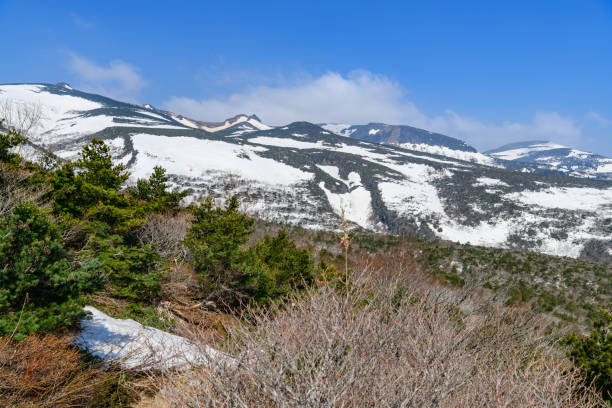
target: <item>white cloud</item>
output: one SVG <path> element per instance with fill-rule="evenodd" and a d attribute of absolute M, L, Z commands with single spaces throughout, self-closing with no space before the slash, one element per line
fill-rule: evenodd
<path fill-rule="evenodd" d="M 484 122 L 478 119 L 460 115 L 452 111 L 447 111 L 444 117 L 438 122 L 439 126 L 434 128 L 436 131 L 464 139 L 470 143 L 482 149 L 486 149 L 513 142 L 527 140 L 547 140 L 574 146 L 580 142 L 582 132 L 580 127 L 571 119 L 554 112 L 539 112 L 534 114 L 532 120 L 528 122 L 514 122 L 508 121 L 498 124 Z"/>
<path fill-rule="evenodd" d="M 314 122 L 346 121 L 352 123 L 361 123 L 369 121 L 385 121 L 394 123 L 402 119 L 411 112 L 419 115 L 414 105 L 402 101 L 404 93 L 400 86 L 384 77 L 376 76 L 366 72 L 357 72 L 344 77 L 339 74 L 331 72 L 316 78 L 303 78 L 289 84 L 248 87 L 245 91 L 218 98 L 214 98 L 197 101 L 189 98 L 175 97 L 166 103 L 166 106 L 186 115 L 200 118 L 223 119 L 240 112 L 256 113 L 262 116 L 270 123 L 279 124 L 303 120 Z"/>
<path fill-rule="evenodd" d="M 88 30 L 94 27 L 94 24 L 90 21 L 77 14 L 73 12 L 69 14 L 71 18 L 73 23 L 79 28 Z"/>
<path fill-rule="evenodd" d="M 526 123 L 516 122 L 488 123 L 478 119 L 464 116 L 450 109 L 437 116 L 426 115 L 411 101 L 407 99 L 407 94 L 401 85 L 384 76 L 374 74 L 364 71 L 355 71 L 346 76 L 331 71 L 318 77 L 306 77 L 289 83 L 285 81 L 277 85 L 267 85 L 247 87 L 242 91 L 223 96 L 199 100 L 183 97 L 173 97 L 164 104 L 167 109 L 196 119 L 218 121 L 240 113 L 255 113 L 269 124 L 280 125 L 295 121 L 326 122 L 360 124 L 375 122 L 411 125 L 462 139 L 482 149 L 497 147 L 502 144 L 523 140 L 544 139 L 569 144 L 576 144 L 581 136 L 581 128 L 571 119 L 554 112 L 541 112 L 534 114 L 532 120 Z"/>
<path fill-rule="evenodd" d="M 602 125 L 607 125 L 612 124 L 612 120 L 606 118 L 597 112 L 593 111 L 589 111 L 587 114 L 587 118 L 595 121 Z"/>
<path fill-rule="evenodd" d="M 82 82 L 78 87 L 88 91 L 99 93 L 121 99 L 134 100 L 140 90 L 146 85 L 146 81 L 141 76 L 138 69 L 130 64 L 120 60 L 113 60 L 109 62 L 107 66 L 99 65 L 92 61 L 73 52 L 68 52 L 69 59 L 68 68 Z"/>

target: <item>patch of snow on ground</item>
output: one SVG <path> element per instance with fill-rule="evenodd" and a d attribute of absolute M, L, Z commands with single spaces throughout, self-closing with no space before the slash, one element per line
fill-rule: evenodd
<path fill-rule="evenodd" d="M 596 172 L 601 173 L 612 173 L 612 160 L 610 160 L 610 162 L 605 164 L 599 165 L 596 171 Z"/>
<path fill-rule="evenodd" d="M 481 153 L 467 152 L 465 151 L 455 150 L 445 146 L 422 144 L 404 143 L 399 145 L 401 147 L 407 149 L 412 150 L 449 157 L 461 160 L 491 166 L 500 167 L 502 166 L 497 165 L 494 159 Z"/>
<path fill-rule="evenodd" d="M 335 147 L 334 150 L 337 151 L 357 155 L 375 161 L 386 161 L 389 159 L 386 155 L 375 152 L 365 148 L 353 145 L 342 144 L 340 147 Z M 364 144 L 370 146 L 371 144 L 366 143 Z"/>
<path fill-rule="evenodd" d="M 378 184 L 383 200 L 392 210 L 404 215 L 440 215 L 444 214 L 444 209 L 435 187 L 430 183 L 437 175 L 434 168 L 422 164 L 409 163 L 402 165 L 388 166 L 405 175 L 407 179 L 399 181 L 382 182 Z"/>
<path fill-rule="evenodd" d="M 510 221 L 503 220 L 498 220 L 491 223 L 482 222 L 477 226 L 467 226 L 461 225 L 451 220 L 446 220 L 441 226 L 443 231 L 435 233 L 441 238 L 457 242 L 463 244 L 468 243 L 473 245 L 502 246 L 506 242 L 510 233 L 512 225 Z"/>
<path fill-rule="evenodd" d="M 600 211 L 607 207 L 608 212 L 612 212 L 612 189 L 579 188 L 575 187 L 569 188 L 564 188 L 556 187 L 541 191 L 526 191 L 508 194 L 504 197 L 522 202 L 527 205 L 536 205 L 547 208 L 559 208 L 569 210 Z"/>
<path fill-rule="evenodd" d="M 205 350 L 197 347 L 186 339 L 151 327 L 146 327 L 131 319 L 115 319 L 91 306 L 87 306 L 83 309 L 92 314 L 81 321 L 82 330 L 75 341 L 78 346 L 93 355 L 107 361 L 116 361 L 125 368 L 145 370 L 147 369 L 184 368 L 206 364 L 219 359 L 230 361 L 230 357 L 217 350 L 207 346 Z"/>
<path fill-rule="evenodd" d="M 242 146 L 225 142 L 187 137 L 171 137 L 146 134 L 137 134 L 132 136 L 133 147 L 138 152 L 136 162 L 130 169 L 134 178 L 147 178 L 155 165 L 160 165 L 167 169 L 169 174 L 196 177 L 205 176 L 206 172 L 213 170 L 235 173 L 246 179 L 255 180 L 269 184 L 290 185 L 311 179 L 313 175 L 275 160 L 258 156 L 256 152 L 266 148 L 251 146 Z"/>
<path fill-rule="evenodd" d="M 339 172 L 339 168 L 335 166 L 317 165 L 318 169 L 319 168 L 332 177 L 340 181 L 344 181 L 340 178 Z"/>
<path fill-rule="evenodd" d="M 320 148 L 324 148 L 324 147 L 321 141 L 316 143 L 299 141 L 293 139 L 285 138 L 278 138 L 263 136 L 259 136 L 248 140 L 249 142 L 258 144 L 281 147 L 286 147 L 302 149 Z"/>
<path fill-rule="evenodd" d="M 476 187 L 477 186 L 500 186 L 509 187 L 509 184 L 506 183 L 500 180 L 486 177 L 481 177 L 477 179 Z"/>
<path fill-rule="evenodd" d="M 343 131 L 344 132 L 352 125 L 346 124 L 324 124 L 320 126 L 322 127 L 322 128 L 336 134 L 343 135 Z"/>
<path fill-rule="evenodd" d="M 581 159 L 585 159 L 592 155 L 592 153 L 590 153 L 578 150 L 572 149 L 568 155 L 566 156 L 569 157 Z"/>
<path fill-rule="evenodd" d="M 506 151 L 491 153 L 491 156 L 506 160 L 514 160 L 519 159 L 528 155 L 533 152 L 550 150 L 562 148 L 565 148 L 565 146 L 552 143 L 548 142 L 549 143 L 534 144 L 528 147 L 508 150 Z"/>
<path fill-rule="evenodd" d="M 239 130 L 232 132 L 230 136 L 235 137 L 235 136 L 239 136 L 246 133 L 249 133 L 257 131 L 256 129 L 242 129 L 244 130 Z"/>
<path fill-rule="evenodd" d="M 167 121 L 167 119 L 160 115 L 149 111 L 142 110 L 138 110 L 137 112 L 154 118 L 163 121 Z"/>
<path fill-rule="evenodd" d="M 356 172 L 352 171 L 354 172 L 350 172 L 347 177 L 349 186 L 350 187 L 361 184 L 361 180 L 360 175 Z"/>
<path fill-rule="evenodd" d="M 372 228 L 372 224 L 371 220 L 373 213 L 371 202 L 371 193 L 361 185 L 344 194 L 340 194 L 334 193 L 325 188 L 325 183 L 320 181 L 319 186 L 325 193 L 330 205 L 335 213 L 340 215 L 343 208 L 345 211 L 345 217 L 349 220 L 354 222 L 360 226 L 366 228 Z"/>
<path fill-rule="evenodd" d="M 380 129 L 370 129 L 368 133 L 370 135 L 374 135 L 380 132 Z"/>

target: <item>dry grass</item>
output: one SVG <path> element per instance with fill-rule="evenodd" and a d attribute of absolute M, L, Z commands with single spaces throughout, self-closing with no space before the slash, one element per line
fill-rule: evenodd
<path fill-rule="evenodd" d="M 84 407 L 94 397 L 108 376 L 105 372 L 99 369 L 88 367 L 82 362 L 78 350 L 70 346 L 69 340 L 50 335 L 44 336 L 31 336 L 20 342 L 5 338 L 0 339 L 0 406 L 4 407 L 43 408 Z"/>
<path fill-rule="evenodd" d="M 186 374 L 166 373 L 156 401 L 146 406 L 171 407 L 502 407 L 606 407 L 597 397 L 590 393 L 580 393 L 583 384 L 577 374 L 541 333 L 545 323 L 513 310 L 501 308 L 481 294 L 467 290 L 456 291 L 436 285 L 417 271 L 408 257 L 389 259 L 388 268 L 374 268 L 371 259 L 365 257 L 357 275 L 352 277 L 349 290 L 339 293 L 326 284 L 267 312 L 254 312 L 248 317 L 255 325 L 241 325 L 231 330 L 224 347 L 237 359 L 235 364 L 220 363 L 194 369 Z M 201 335 L 199 339 L 204 349 L 207 339 Z M 193 327 L 192 337 L 198 335 L 198 329 Z"/>

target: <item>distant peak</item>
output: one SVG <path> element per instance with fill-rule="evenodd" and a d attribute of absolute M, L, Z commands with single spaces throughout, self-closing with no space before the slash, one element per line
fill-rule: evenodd
<path fill-rule="evenodd" d="M 141 106 L 145 108 L 151 110 L 155 109 L 154 108 L 152 105 L 148 104 L 145 104 Z"/>
<path fill-rule="evenodd" d="M 73 89 L 68 83 L 64 82 L 60 82 L 56 84 L 54 84 L 58 87 L 63 88 L 69 90 L 73 90 Z"/>

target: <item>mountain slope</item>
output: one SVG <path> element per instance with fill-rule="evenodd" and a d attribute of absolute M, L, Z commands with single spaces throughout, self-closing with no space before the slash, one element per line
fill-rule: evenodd
<path fill-rule="evenodd" d="M 461 140 L 440 134 L 431 132 L 421 129 L 403 125 L 391 125 L 380 123 L 370 123 L 366 125 L 353 125 L 321 124 L 320 126 L 339 135 L 376 143 L 391 144 L 400 145 L 406 143 L 417 144 L 424 144 L 436 146 L 442 146 L 461 151 L 472 152 L 476 152 L 476 150 Z"/>
<path fill-rule="evenodd" d="M 0 99 L 18 95 L 27 95 L 26 100 L 44 103 L 46 112 L 62 112 L 43 121 L 43 125 L 32 134 L 32 141 L 49 147 L 62 157 L 71 158 L 94 136 L 104 139 L 112 148 L 115 159 L 127 165 L 135 178 L 148 176 L 155 164 L 167 168 L 176 187 L 189 190 L 191 199 L 211 194 L 221 198 L 235 193 L 242 197 L 246 211 L 269 220 L 315 228 L 337 228 L 340 211 L 344 208 L 349 219 L 365 229 L 396 234 L 406 234 L 482 245 L 533 250 L 556 255 L 605 259 L 612 254 L 612 182 L 580 179 L 553 174 L 521 173 L 462 160 L 344 137 L 310 123 L 298 122 L 281 127 L 245 132 L 228 136 L 185 126 L 170 115 L 156 110 L 143 113 L 145 108 L 71 90 L 39 85 L 2 85 L 0 89 Z M 105 118 L 94 126 L 87 120 L 101 115 Z M 69 132 L 76 126 L 80 132 Z"/>
<path fill-rule="evenodd" d="M 411 150 L 434 154 L 487 165 L 500 166 L 495 159 L 477 152 L 475 148 L 458 139 L 414 127 L 402 125 L 390 125 L 379 123 L 371 123 L 367 125 L 321 124 L 323 128 L 339 135 L 376 143 L 395 145 Z"/>
<path fill-rule="evenodd" d="M 508 161 L 544 165 L 556 171 L 577 177 L 599 178 L 612 180 L 612 159 L 591 153 L 582 151 L 546 141 L 529 141 L 509 144 L 496 149 L 485 152 L 488 156 Z"/>

